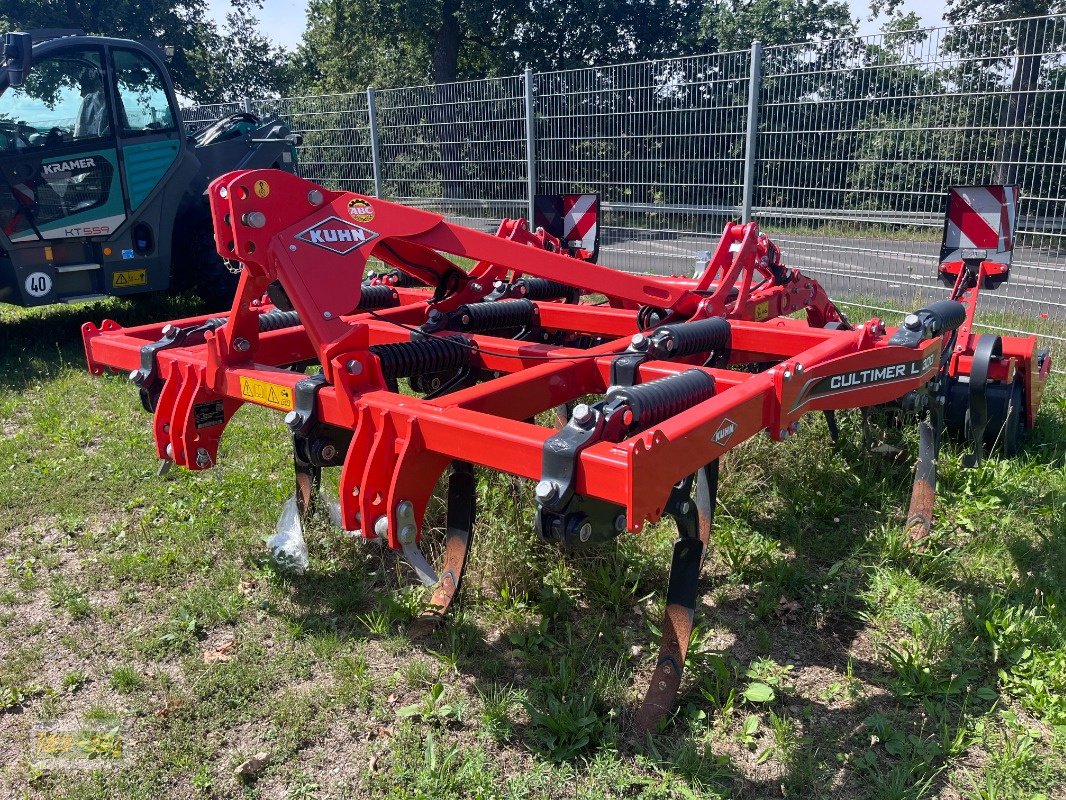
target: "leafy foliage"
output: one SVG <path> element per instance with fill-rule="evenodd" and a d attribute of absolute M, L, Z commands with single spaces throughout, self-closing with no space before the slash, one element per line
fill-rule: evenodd
<path fill-rule="evenodd" d="M 316 88 L 323 91 L 348 91 L 368 85 L 387 86 L 418 84 L 517 73 L 527 65 L 539 70 L 556 70 L 744 48 L 756 37 L 771 44 L 845 35 L 855 30 L 846 4 L 835 0 L 772 0 L 676 3 L 669 0 L 614 0 L 604 3 L 555 2 L 527 4 L 503 0 L 445 0 L 441 2 L 394 3 L 389 0 L 310 0 L 308 30 L 297 58 L 313 71 Z"/>
<path fill-rule="evenodd" d="M 257 31 L 257 15 L 263 0 L 233 0 L 225 24 L 220 27 L 209 17 L 206 4 L 197 0 L 154 0 L 146 3 L 124 0 L 108 3 L 69 3 L 62 0 L 9 0 L 0 11 L 0 28 L 10 30 L 61 28 L 81 29 L 87 33 L 138 40 L 149 44 L 156 42 L 175 47 L 175 56 L 168 68 L 180 93 L 199 102 L 219 102 L 275 94 L 285 86 L 289 75 L 286 54 Z"/>

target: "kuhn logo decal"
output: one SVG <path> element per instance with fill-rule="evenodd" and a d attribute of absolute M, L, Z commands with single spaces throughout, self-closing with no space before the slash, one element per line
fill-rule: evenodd
<path fill-rule="evenodd" d="M 298 240 L 312 244 L 340 255 L 348 254 L 368 242 L 378 237 L 377 233 L 334 216 L 330 216 L 294 236 Z"/>
<path fill-rule="evenodd" d="M 728 418 L 724 418 L 713 435 L 712 440 L 717 445 L 721 445 L 728 441 L 735 432 L 737 428 L 737 424 Z"/>
<path fill-rule="evenodd" d="M 42 165 L 42 175 L 47 176 L 56 174 L 88 169 L 96 167 L 96 162 L 94 158 L 90 157 L 84 157 L 84 158 L 51 163 Z"/>

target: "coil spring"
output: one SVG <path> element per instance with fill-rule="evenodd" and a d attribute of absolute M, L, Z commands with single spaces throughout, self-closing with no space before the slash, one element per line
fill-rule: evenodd
<path fill-rule="evenodd" d="M 612 387 L 605 396 L 608 402 L 619 399 L 624 400 L 633 413 L 633 427 L 646 428 L 658 423 L 713 396 L 715 392 L 715 381 L 711 375 L 701 370 L 694 369 L 632 387 Z"/>
<path fill-rule="evenodd" d="M 429 373 L 458 369 L 470 363 L 471 351 L 468 340 L 464 336 L 455 335 L 447 337 L 427 337 L 412 342 L 378 345 L 373 345 L 369 349 L 380 361 L 383 375 L 387 380 Z"/>
<path fill-rule="evenodd" d="M 669 312 L 665 309 L 652 306 L 641 306 L 638 310 L 637 317 L 638 330 L 645 331 L 657 325 L 660 321 L 668 316 Z"/>
<path fill-rule="evenodd" d="M 521 279 L 515 283 L 522 283 L 526 288 L 523 297 L 530 300 L 549 300 L 562 298 L 566 299 L 574 295 L 577 290 L 566 284 L 548 279 L 535 277 Z"/>
<path fill-rule="evenodd" d="M 466 304 L 457 308 L 452 317 L 454 329 L 472 332 L 480 332 L 511 328 L 529 327 L 534 324 L 536 317 L 536 305 L 528 299 L 517 299 L 492 302 Z"/>
<path fill-rule="evenodd" d="M 966 321 L 966 308 L 962 303 L 951 300 L 939 300 L 920 310 L 919 314 L 924 312 L 933 318 L 937 324 L 936 332 L 940 333 L 957 329 Z"/>
<path fill-rule="evenodd" d="M 275 308 L 274 310 L 260 314 L 258 319 L 259 329 L 262 332 L 271 331 L 294 327 L 301 324 L 299 316 L 296 311 L 283 311 Z"/>
<path fill-rule="evenodd" d="M 382 280 L 389 285 L 397 287 L 418 287 L 427 285 L 425 282 L 401 270 L 393 270 L 382 275 Z"/>
<path fill-rule="evenodd" d="M 362 285 L 360 291 L 360 298 L 357 309 L 362 310 L 394 307 L 399 305 L 399 298 L 394 288 L 388 285 Z"/>
<path fill-rule="evenodd" d="M 721 361 L 728 352 L 731 344 L 731 327 L 728 321 L 721 317 L 713 317 L 706 319 L 660 326 L 650 336 L 655 355 L 665 358 L 681 357 L 703 352 L 713 352 L 715 361 Z"/>
<path fill-rule="evenodd" d="M 268 312 L 261 313 L 258 317 L 259 332 L 273 331 L 299 326 L 301 322 L 296 311 L 284 311 L 277 308 Z M 224 326 L 228 321 L 228 316 L 210 318 L 207 322 L 213 324 L 216 328 Z"/>

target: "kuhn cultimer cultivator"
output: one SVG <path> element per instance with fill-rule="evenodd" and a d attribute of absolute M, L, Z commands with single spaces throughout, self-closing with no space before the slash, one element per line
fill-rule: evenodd
<path fill-rule="evenodd" d="M 1010 451 L 1033 420 L 1051 361 L 1034 340 L 972 333 L 978 291 L 1007 277 L 1016 192 L 1011 186 L 956 190 L 951 203 L 967 203 L 978 190 L 997 198 L 1004 222 L 961 241 L 971 247 L 940 266 L 955 282 L 951 296 L 912 313 L 897 330 L 876 320 L 850 326 L 815 280 L 783 265 L 777 247 L 752 224 L 728 224 L 705 269 L 696 278 L 637 276 L 587 262 L 589 249 L 506 219 L 496 235 L 470 230 L 423 210 L 321 187 L 281 171 L 232 172 L 209 187 L 219 252 L 244 266 L 237 296 L 227 318 L 200 317 L 125 329 L 111 321 L 83 326 L 89 369 L 127 369 L 152 414 L 158 457 L 196 471 L 214 466 L 225 426 L 244 402 L 284 410 L 295 450 L 295 492 L 283 511 L 278 533 L 302 543 L 302 518 L 314 507 L 322 467 L 341 467 L 334 518 L 343 529 L 400 551 L 432 593 L 426 618 L 440 619 L 459 591 L 475 516 L 474 466 L 502 471 L 534 480 L 539 534 L 570 549 L 600 543 L 669 515 L 677 522 L 661 652 L 635 726 L 652 730 L 674 704 L 693 624 L 699 572 L 710 535 L 721 455 L 761 431 L 786 440 L 807 411 L 824 410 L 835 437 L 833 410 L 895 403 L 913 411 L 921 424 L 920 454 L 908 524 L 919 537 L 930 529 L 941 427 L 966 431 L 973 441 L 973 460 L 997 438 Z M 449 468 L 446 535 L 441 564 L 431 564 L 420 547 L 423 513 L 441 475 Z M 979 211 L 955 208 L 947 226 L 987 221 Z M 365 280 L 371 255 L 395 270 Z M 558 427 L 535 424 L 536 415 L 560 409 Z M 463 269 L 449 255 L 474 262 Z"/>

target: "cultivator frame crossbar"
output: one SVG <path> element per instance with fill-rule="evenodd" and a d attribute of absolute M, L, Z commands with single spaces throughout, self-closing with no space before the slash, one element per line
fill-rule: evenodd
<path fill-rule="evenodd" d="M 282 409 L 294 438 L 296 489 L 278 526 L 296 530 L 315 503 L 322 467 L 341 467 L 335 521 L 344 529 L 401 551 L 423 581 L 434 586 L 427 619 L 443 616 L 459 589 L 474 521 L 474 465 L 535 480 L 538 530 L 546 538 L 577 549 L 670 515 L 677 523 L 661 653 L 635 725 L 651 731 L 673 705 L 693 624 L 699 570 L 709 541 L 721 455 L 761 431 L 785 440 L 808 411 L 825 411 L 835 437 L 833 410 L 901 402 L 922 416 L 924 434 L 910 522 L 921 536 L 930 527 L 941 414 L 955 401 L 974 419 L 975 457 L 996 426 L 1031 425 L 1051 360 L 1029 339 L 974 336 L 970 330 L 984 263 L 978 258 L 959 263 L 954 298 L 917 311 L 896 331 L 875 319 L 852 328 L 814 280 L 782 264 L 778 250 L 753 224 L 728 224 L 705 270 L 694 278 L 632 275 L 582 261 L 591 253 L 507 219 L 496 235 L 470 230 L 429 212 L 323 187 L 284 173 L 267 170 L 229 173 L 209 187 L 219 252 L 244 265 L 238 293 L 228 318 L 200 317 L 125 329 L 111 321 L 83 327 L 89 369 L 128 369 L 153 417 L 158 457 L 197 471 L 214 465 L 224 427 L 244 402 Z M 440 476 L 451 466 L 443 564 L 431 565 L 419 546 L 423 515 Z M 371 255 L 396 269 L 364 281 Z M 556 408 L 558 426 L 537 425 L 534 417 Z M 987 390 L 999 385 L 1010 387 L 1002 404 Z M 466 270 L 445 255 L 473 261 Z M 806 320 L 786 317 L 805 310 Z"/>

